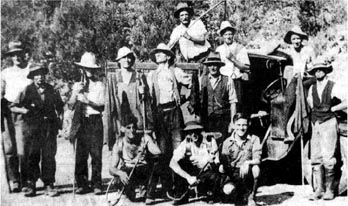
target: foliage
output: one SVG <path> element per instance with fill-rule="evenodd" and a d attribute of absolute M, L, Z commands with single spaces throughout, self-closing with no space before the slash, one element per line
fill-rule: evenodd
<path fill-rule="evenodd" d="M 1 3 L 1 25 L 2 29 L 1 44 L 1 51 L 5 51 L 8 42 L 14 39 L 18 39 L 24 42 L 30 51 L 33 61 L 47 59 L 47 51 L 53 54 L 50 60 L 54 62 L 50 67 L 54 78 L 62 79 L 66 81 L 73 81 L 79 79 L 79 72 L 72 62 L 79 61 L 84 51 L 93 51 L 98 55 L 99 63 L 104 66 L 106 61 L 112 61 L 116 58 L 118 49 L 122 46 L 128 46 L 132 48 L 140 61 L 148 61 L 149 52 L 161 42 L 168 42 L 172 30 L 178 22 L 172 15 L 179 0 L 165 1 L 154 0 L 150 1 L 142 0 L 105 0 L 101 1 L 93 0 L 22 0 L 18 1 L 4 0 Z M 288 29 L 295 24 L 301 25 L 302 29 L 313 37 L 316 35 L 321 36 L 336 24 L 345 24 L 347 16 L 346 1 L 340 0 L 235 0 L 226 2 L 226 8 L 223 3 L 206 16 L 204 20 L 210 33 L 209 39 L 215 47 L 220 39 L 217 33 L 222 20 L 229 20 L 238 29 L 237 41 L 252 49 L 259 49 L 262 45 L 275 40 L 281 40 Z M 203 0 L 192 2 L 197 16 L 221 0 Z M 325 44 L 324 38 L 311 43 L 318 49 L 323 49 Z M 6 59 L 2 59 L 2 69 L 7 65 Z"/>

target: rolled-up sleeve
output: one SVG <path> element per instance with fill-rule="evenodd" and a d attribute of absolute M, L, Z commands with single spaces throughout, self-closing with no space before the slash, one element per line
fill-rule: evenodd
<path fill-rule="evenodd" d="M 233 81 L 233 80 L 230 76 L 228 80 L 228 84 L 229 100 L 230 104 L 235 103 L 237 103 L 238 102 L 236 94 L 235 87 Z"/>
<path fill-rule="evenodd" d="M 184 85 L 186 85 L 190 87 L 192 84 L 192 76 L 189 74 L 183 71 L 181 68 L 175 67 L 174 72 L 176 78 L 178 82 Z"/>

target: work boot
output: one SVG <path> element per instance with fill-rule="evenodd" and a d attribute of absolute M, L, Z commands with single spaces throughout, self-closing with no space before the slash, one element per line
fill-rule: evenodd
<path fill-rule="evenodd" d="M 45 185 L 45 195 L 50 197 L 54 197 L 59 196 L 59 194 L 57 190 L 54 186 L 53 184 L 49 184 Z"/>
<path fill-rule="evenodd" d="M 326 177 L 325 181 L 326 191 L 323 197 L 324 200 L 330 200 L 334 199 L 335 195 L 334 194 L 333 184 L 334 180 L 334 174 L 335 174 L 333 169 L 325 169 L 325 174 L 326 172 L 325 177 Z"/>
<path fill-rule="evenodd" d="M 25 193 L 24 195 L 27 197 L 34 197 L 36 194 L 36 183 L 34 182 L 29 181 L 28 184 L 28 189 Z"/>
<path fill-rule="evenodd" d="M 10 186 L 11 192 L 16 193 L 20 192 L 21 190 L 20 189 L 20 185 L 18 181 L 10 181 Z"/>
<path fill-rule="evenodd" d="M 309 198 L 309 200 L 313 200 L 311 201 L 317 200 L 321 198 L 322 198 L 324 190 L 324 172 L 322 167 L 321 166 L 318 168 L 313 168 L 313 175 L 314 181 L 316 185 L 316 187 L 315 191 Z"/>

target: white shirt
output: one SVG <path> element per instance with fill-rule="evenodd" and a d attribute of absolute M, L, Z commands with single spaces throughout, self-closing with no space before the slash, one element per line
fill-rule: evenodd
<path fill-rule="evenodd" d="M 331 98 L 332 99 L 335 97 L 341 100 L 342 101 L 346 99 L 346 97 L 344 93 L 345 89 L 344 88 L 340 88 L 336 85 L 338 84 L 334 84 L 333 89 L 332 87 Z M 324 79 L 322 82 L 316 81 L 317 85 L 317 91 L 320 101 L 322 101 L 322 95 L 323 91 L 325 88 L 328 82 L 328 79 Z M 313 94 L 312 96 L 313 85 L 312 85 L 309 90 L 308 93 L 307 101 L 310 107 L 313 108 Z"/>
<path fill-rule="evenodd" d="M 105 87 L 103 83 L 99 81 L 94 82 L 92 81 L 89 82 L 88 92 L 84 92 L 84 94 L 88 100 L 93 102 L 99 105 L 104 105 L 105 103 Z M 85 111 L 85 115 L 101 114 L 101 112 L 94 109 L 91 106 L 87 105 Z M 82 83 L 78 82 L 74 84 L 73 89 L 74 90 L 76 90 L 76 86 Z"/>
<path fill-rule="evenodd" d="M 19 95 L 26 87 L 27 86 L 32 83 L 32 80 L 27 78 L 27 76 L 29 73 L 29 64 L 26 68 L 22 69 L 16 66 L 14 66 L 4 69 L 1 73 L 1 78 L 3 82 L 5 85 L 5 96 L 4 96 L 8 101 L 13 102 L 16 100 Z"/>
<path fill-rule="evenodd" d="M 161 67 L 159 66 L 157 70 L 153 71 L 151 71 L 148 75 L 147 80 L 151 90 L 153 89 L 152 84 L 153 86 L 152 77 L 154 74 L 154 72 L 157 72 L 158 77 L 159 95 L 159 104 L 163 104 L 175 101 L 175 94 L 174 92 L 176 88 L 174 88 L 174 81 L 176 81 L 184 85 L 190 85 L 191 83 L 191 76 L 183 71 L 183 70 L 177 67 L 174 67 L 174 78 L 171 71 L 166 67 Z"/>
<path fill-rule="evenodd" d="M 231 45 L 223 44 L 218 47 L 217 47 L 216 51 L 220 54 L 221 61 L 225 63 L 225 66 L 221 67 L 220 69 L 220 73 L 226 76 L 230 76 L 234 79 L 241 78 L 242 74 L 239 69 L 235 66 L 233 62 L 226 57 L 233 55 L 231 56 L 233 56 L 240 62 L 246 65 L 250 65 L 250 63 L 247 51 L 245 47 L 237 43 L 233 42 Z"/>
<path fill-rule="evenodd" d="M 190 29 L 182 24 L 178 25 L 173 31 L 170 37 L 170 41 L 169 41 L 168 45 L 172 45 L 175 42 L 180 38 L 179 42 L 180 51 L 183 56 L 186 60 L 192 59 L 202 53 L 206 52 L 211 47 L 208 41 L 206 39 L 204 45 L 195 44 L 194 42 L 183 37 L 182 36 L 186 31 L 191 36 L 195 38 L 203 39 L 207 33 L 206 27 L 205 26 L 201 20 L 199 20 L 194 24 L 193 25 L 194 20 L 191 20 L 190 25 L 189 24 Z"/>
<path fill-rule="evenodd" d="M 305 71 L 312 67 L 312 61 L 314 60 L 315 56 L 315 54 L 313 48 L 308 46 L 304 46 L 299 53 L 294 48 L 292 45 L 286 52 L 287 53 L 292 57 L 293 63 L 293 75 L 297 73 L 300 73 L 302 77 L 304 72 Z"/>

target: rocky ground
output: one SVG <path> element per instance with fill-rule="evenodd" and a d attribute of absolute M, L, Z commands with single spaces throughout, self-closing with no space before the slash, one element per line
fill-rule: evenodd
<path fill-rule="evenodd" d="M 63 139 L 58 139 L 57 163 L 56 184 L 61 195 L 58 197 L 51 198 L 44 195 L 41 180 L 37 184 L 39 190 L 36 197 L 26 198 L 22 193 L 16 194 L 9 194 L 7 190 L 7 186 L 4 180 L 3 165 L 3 161 L 1 163 L 1 176 L 1 206 L 25 206 L 30 205 L 34 206 L 38 205 L 53 206 L 76 206 L 103 205 L 107 206 L 105 195 L 96 196 L 92 193 L 83 195 L 77 195 L 74 197 L 72 193 L 73 163 L 73 150 L 72 145 Z M 263 205 L 304 206 L 318 206 L 328 206 L 347 205 L 348 201 L 347 196 L 341 196 L 332 201 L 322 201 L 322 200 L 314 202 L 308 201 L 307 198 L 311 192 L 311 186 L 305 185 L 307 186 L 283 184 L 276 184 L 271 186 L 262 186 L 258 189 L 257 200 L 258 205 L 263 206 Z M 108 173 L 108 167 L 107 163 L 109 160 L 110 154 L 107 149 L 107 147 L 104 147 L 103 156 L 103 179 L 105 188 L 111 177 Z M 118 205 L 144 205 L 144 203 L 133 203 L 124 197 L 120 201 Z M 193 199 L 188 205 L 209 205 L 200 199 Z M 161 206 L 166 205 L 171 205 L 171 202 L 160 201 L 157 205 Z M 1 161 L 3 159 L 1 154 Z M 221 205 L 217 203 L 214 205 Z"/>

